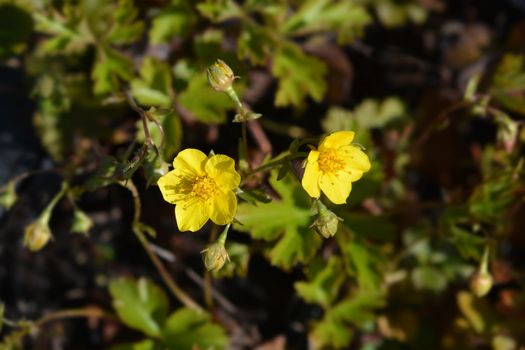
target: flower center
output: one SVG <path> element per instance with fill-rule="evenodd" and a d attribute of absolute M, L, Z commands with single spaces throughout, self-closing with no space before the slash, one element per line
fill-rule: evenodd
<path fill-rule="evenodd" d="M 343 158 L 340 153 L 337 149 L 326 149 L 321 152 L 320 153 L 318 161 L 319 167 L 322 172 L 327 173 L 333 173 L 344 169 L 345 162 Z"/>
<path fill-rule="evenodd" d="M 217 192 L 217 185 L 215 181 L 211 178 L 206 175 L 195 178 L 192 188 L 193 195 L 203 200 L 207 199 L 214 196 Z"/>

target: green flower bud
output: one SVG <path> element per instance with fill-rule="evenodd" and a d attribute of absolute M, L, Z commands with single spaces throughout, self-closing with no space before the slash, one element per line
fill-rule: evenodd
<path fill-rule="evenodd" d="M 482 297 L 488 294 L 492 288 L 493 284 L 493 278 L 490 273 L 486 272 L 477 271 L 471 278 L 470 283 L 470 288 L 473 293 L 478 297 Z"/>
<path fill-rule="evenodd" d="M 52 238 L 52 233 L 49 227 L 48 222 L 49 219 L 47 215 L 43 215 L 26 227 L 24 235 L 24 239 L 23 243 L 30 251 L 35 252 L 41 250 L 48 242 Z"/>
<path fill-rule="evenodd" d="M 82 211 L 78 209 L 77 208 L 74 212 L 73 217 L 73 223 L 71 228 L 71 232 L 75 233 L 88 234 L 93 225 L 91 218 Z"/>
<path fill-rule="evenodd" d="M 13 206 L 17 199 L 16 188 L 16 182 L 14 181 L 10 181 L 5 187 L 0 189 L 0 206 L 5 208 L 8 210 Z"/>
<path fill-rule="evenodd" d="M 482 297 L 488 294 L 491 289 L 493 285 L 493 278 L 488 269 L 489 259 L 490 255 L 489 246 L 487 245 L 484 250 L 478 271 L 471 277 L 470 284 L 470 288 L 473 293 L 478 297 Z"/>
<path fill-rule="evenodd" d="M 320 200 L 315 200 L 312 206 L 312 212 L 317 213 L 317 217 L 313 224 L 309 227 L 313 228 L 321 235 L 325 238 L 331 237 L 335 235 L 337 231 L 339 221 L 343 221 L 343 220 L 326 207 Z"/>
<path fill-rule="evenodd" d="M 203 255 L 203 261 L 205 266 L 207 270 L 211 272 L 215 272 L 221 269 L 227 261 L 230 261 L 229 256 L 226 250 L 223 242 L 217 242 L 212 244 L 206 249 L 201 252 Z"/>
<path fill-rule="evenodd" d="M 218 59 L 213 65 L 207 68 L 207 74 L 208 80 L 211 86 L 217 91 L 224 92 L 228 92 L 232 87 L 233 82 L 236 78 L 231 68 L 222 60 Z"/>

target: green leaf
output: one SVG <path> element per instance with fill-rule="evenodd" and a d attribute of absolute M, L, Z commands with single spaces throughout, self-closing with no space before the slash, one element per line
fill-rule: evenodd
<path fill-rule="evenodd" d="M 450 229 L 452 236 L 452 240 L 456 248 L 464 259 L 473 259 L 480 262 L 483 251 L 486 244 L 486 240 L 480 237 L 461 228 L 454 224 L 450 225 Z"/>
<path fill-rule="evenodd" d="M 144 27 L 144 23 L 137 20 L 138 14 L 138 10 L 134 5 L 134 0 L 128 0 L 108 1 L 102 0 L 87 0 L 82 2 L 81 12 L 85 17 L 86 22 L 92 35 L 98 38 L 98 42 L 106 45 L 111 44 L 121 45 L 133 43 L 141 37 Z"/>
<path fill-rule="evenodd" d="M 275 101 L 275 106 L 287 106 L 291 105 L 300 106 L 308 95 L 318 102 L 322 99 L 326 90 L 326 83 L 324 77 L 326 70 L 325 64 L 317 58 L 311 57 L 304 54 L 300 47 L 290 42 L 285 42 L 275 55 L 272 69 L 272 73 L 279 81 Z"/>
<path fill-rule="evenodd" d="M 341 322 L 335 321 L 329 318 L 325 318 L 315 325 L 312 334 L 313 341 L 316 349 L 321 349 L 325 347 L 336 349 L 340 349 L 348 346 L 354 333 L 353 329 Z"/>
<path fill-rule="evenodd" d="M 205 0 L 197 5 L 197 8 L 201 14 L 203 16 L 209 19 L 214 22 L 219 22 L 227 20 L 238 17 L 240 17 L 242 13 L 239 10 L 239 6 L 232 0 Z"/>
<path fill-rule="evenodd" d="M 314 0 L 308 0 L 302 2 L 299 8 L 285 23 L 283 27 L 284 32 L 289 35 L 313 33 L 325 31 L 336 31 L 338 34 L 338 42 L 341 44 L 349 43 L 357 36 L 363 35 L 365 27 L 372 22 L 372 18 L 364 6 L 350 1 Z"/>
<path fill-rule="evenodd" d="M 160 345 L 155 343 L 152 339 L 146 339 L 141 341 L 132 343 L 120 344 L 111 347 L 110 350 L 161 350 L 163 349 Z"/>
<path fill-rule="evenodd" d="M 508 172 L 502 175 L 500 174 L 490 179 L 486 180 L 476 187 L 468 202 L 469 210 L 476 218 L 489 222 L 493 222 L 496 220 L 501 219 L 503 214 L 512 203 L 514 198 L 514 193 L 517 183 L 513 178 L 512 174 Z"/>
<path fill-rule="evenodd" d="M 525 56 L 523 55 L 509 53 L 504 55 L 497 67 L 492 78 L 490 92 L 499 103 L 509 110 L 525 115 Z"/>
<path fill-rule="evenodd" d="M 381 270 L 384 264 L 384 260 L 381 253 L 377 251 L 375 247 L 356 237 L 344 247 L 344 251 L 346 258 L 351 266 L 354 268 L 356 277 L 361 290 L 376 292 L 380 291 L 383 280 L 383 276 Z"/>
<path fill-rule="evenodd" d="M 91 75 L 94 81 L 94 92 L 101 95 L 114 92 L 120 90 L 120 80 L 128 81 L 132 79 L 133 75 L 133 68 L 132 63 L 129 59 L 113 49 L 105 48 L 100 48 L 97 55 L 97 60 L 93 68 Z"/>
<path fill-rule="evenodd" d="M 149 32 L 149 36 L 151 44 L 157 44 L 170 42 L 174 36 L 186 37 L 191 31 L 195 24 L 197 19 L 188 1 L 184 0 L 172 0 L 170 4 L 152 19 L 152 26 Z"/>
<path fill-rule="evenodd" d="M 389 123 L 404 116 L 406 114 L 405 107 L 401 100 L 396 97 L 390 97 L 381 101 L 370 99 L 366 99 L 357 106 L 353 112 L 358 124 L 366 129 L 377 128 L 381 128 L 385 126 Z"/>
<path fill-rule="evenodd" d="M 189 110 L 196 119 L 204 123 L 211 124 L 225 123 L 228 110 L 234 107 L 232 103 L 229 99 L 226 94 L 216 92 L 212 90 L 209 84 L 204 72 L 199 72 L 190 80 L 186 90 L 179 95 L 179 100 L 180 104 Z"/>
<path fill-rule="evenodd" d="M 162 326 L 166 318 L 168 306 L 168 300 L 166 295 L 163 290 L 150 281 L 144 278 L 136 280 L 129 278 L 120 278 L 111 282 L 109 286 L 109 290 L 112 297 L 112 304 L 122 322 L 131 328 L 139 330 L 152 337 L 160 337 Z"/>
<path fill-rule="evenodd" d="M 38 50 L 45 54 L 58 54 L 82 52 L 92 41 L 92 36 L 86 28 L 81 25 L 83 22 L 82 13 L 78 8 L 71 5 L 65 5 L 63 9 L 64 16 L 54 11 L 47 13 L 40 11 L 33 12 L 33 19 L 35 23 L 36 30 L 50 36 L 48 39 L 43 40 L 39 43 Z"/>
<path fill-rule="evenodd" d="M 248 22 L 243 28 L 238 40 L 237 47 L 237 53 L 239 58 L 247 58 L 253 64 L 264 64 L 270 54 L 273 43 L 271 35 L 266 28 Z"/>
<path fill-rule="evenodd" d="M 411 276 L 412 282 L 417 289 L 429 290 L 438 293 L 443 291 L 447 286 L 448 282 L 446 277 L 440 269 L 429 265 L 422 265 L 424 266 L 419 266 L 414 269 Z"/>
<path fill-rule="evenodd" d="M 10 181 L 4 186 L 0 188 L 0 207 L 2 207 L 8 210 L 15 204 L 17 200 L 16 185 L 16 181 Z"/>
<path fill-rule="evenodd" d="M 156 106 L 168 108 L 172 106 L 172 100 L 170 95 L 172 94 L 172 80 L 170 68 L 164 63 L 150 57 L 146 57 L 143 62 L 140 71 L 140 78 L 134 79 L 131 83 L 131 91 L 133 96 L 141 105 L 150 106 Z"/>
<path fill-rule="evenodd" d="M 235 228 L 240 231 L 249 232 L 253 238 L 269 241 L 278 240 L 269 253 L 272 264 L 281 266 L 285 268 L 289 268 L 298 262 L 306 262 L 314 255 L 321 243 L 321 239 L 309 226 L 311 221 L 310 200 L 296 179 L 289 175 L 280 181 L 276 180 L 277 172 L 272 172 L 269 182 L 281 198 L 266 204 L 262 203 L 256 206 L 246 203 L 239 204 L 236 219 L 242 224 L 236 224 Z"/>
<path fill-rule="evenodd" d="M 197 347 L 201 349 L 208 349 L 212 348 L 217 350 L 226 348 L 228 344 L 228 339 L 223 328 L 216 324 L 211 322 L 210 317 L 207 313 L 200 311 L 196 311 L 186 308 L 182 308 L 171 314 L 167 320 L 164 328 L 162 332 L 162 342 L 171 349 L 184 350 L 191 350 Z"/>
<path fill-rule="evenodd" d="M 326 264 L 321 259 L 320 263 L 325 264 L 322 269 L 315 271 L 309 279 L 309 282 L 296 282 L 294 285 L 297 292 L 307 303 L 316 303 L 321 305 L 325 308 L 327 308 L 331 305 L 338 293 L 341 286 L 345 279 L 341 261 L 337 256 L 332 256 Z M 308 270 L 314 268 L 312 261 L 308 266 Z"/>
<path fill-rule="evenodd" d="M 315 324 L 312 336 L 317 348 L 329 347 L 337 349 L 347 347 L 351 340 L 353 333 L 353 329 L 349 326 L 362 327 L 367 323 L 376 319 L 375 311 L 385 306 L 385 299 L 381 294 L 371 293 L 361 293 L 339 303 L 327 311 L 321 321 Z"/>
<path fill-rule="evenodd" d="M 112 11 L 113 17 L 113 24 L 107 36 L 107 41 L 113 44 L 121 45 L 133 43 L 140 38 L 144 29 L 144 23 L 141 21 L 137 21 L 138 14 L 138 10 L 134 5 L 134 0 L 119 0 L 116 8 Z"/>

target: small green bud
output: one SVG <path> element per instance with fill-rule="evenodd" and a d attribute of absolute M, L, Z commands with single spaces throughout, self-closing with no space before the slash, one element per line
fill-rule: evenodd
<path fill-rule="evenodd" d="M 224 243 L 220 242 L 216 242 L 207 247 L 206 249 L 201 252 L 203 255 L 203 261 L 205 266 L 208 271 L 213 272 L 219 271 L 229 259 L 229 256 L 225 248 Z"/>
<path fill-rule="evenodd" d="M 52 233 L 49 227 L 48 223 L 48 219 L 49 219 L 47 215 L 43 215 L 26 227 L 24 235 L 24 240 L 23 244 L 30 250 L 34 252 L 41 250 L 48 242 L 52 238 Z"/>
<path fill-rule="evenodd" d="M 492 288 L 493 284 L 493 278 L 490 273 L 486 272 L 477 271 L 471 278 L 470 284 L 470 288 L 473 293 L 478 297 L 482 297 L 488 294 Z"/>
<path fill-rule="evenodd" d="M 470 283 L 470 288 L 473 293 L 478 297 L 482 297 L 488 294 L 491 289 L 493 285 L 493 278 L 488 269 L 490 253 L 488 244 L 484 250 L 484 252 L 478 269 L 471 278 Z"/>
<path fill-rule="evenodd" d="M 16 187 L 16 183 L 15 181 L 11 181 L 4 186 L 6 187 L 1 188 L 0 191 L 0 206 L 5 208 L 5 209 L 9 210 L 16 201 L 17 200 Z"/>
<path fill-rule="evenodd" d="M 233 82 L 236 78 L 231 68 L 222 60 L 218 59 L 213 65 L 207 68 L 207 74 L 208 80 L 213 89 L 217 91 L 224 92 L 228 92 L 232 87 Z"/>
<path fill-rule="evenodd" d="M 309 227 L 313 228 L 321 235 L 325 238 L 331 237 L 335 235 L 338 229 L 338 223 L 343 220 L 330 210 L 319 200 L 315 200 L 312 206 L 312 211 L 317 214 L 317 217 L 313 224 Z"/>
<path fill-rule="evenodd" d="M 73 217 L 73 223 L 71 228 L 71 232 L 75 233 L 88 234 L 93 225 L 92 219 L 81 210 L 77 208 L 74 212 Z"/>

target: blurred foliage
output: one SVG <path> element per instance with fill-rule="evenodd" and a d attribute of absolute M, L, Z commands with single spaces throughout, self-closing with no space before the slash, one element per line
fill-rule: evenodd
<path fill-rule="evenodd" d="M 55 1 L 15 0 L 0 3 L 0 59 L 24 71 L 34 107 L 33 122 L 40 142 L 68 186 L 62 199 L 71 206 L 69 231 L 86 235 L 96 229 L 96 220 L 77 205 L 84 195 L 115 183 L 130 189 L 136 215 L 128 229 L 148 250 L 157 230 L 141 222 L 140 200 L 167 170 L 174 157 L 185 146 L 230 151 L 237 149 L 239 129 L 231 123 L 237 107 L 226 95 L 212 90 L 205 75 L 205 67 L 222 58 L 241 79 L 235 80 L 234 89 L 265 116 L 251 123 L 249 151 L 237 157 L 243 178 L 234 231 L 226 245 L 230 261 L 220 270 L 205 276 L 203 289 L 215 297 L 231 281 L 235 305 L 247 290 L 259 255 L 287 278 L 305 316 L 282 331 L 291 343 L 298 332 L 311 349 L 476 349 L 517 350 L 525 346 L 523 245 L 524 173 L 525 57 L 521 40 L 518 49 L 506 44 L 469 46 L 485 37 L 466 25 L 454 44 L 444 37 L 458 25 L 441 28 L 425 38 L 441 49 L 425 56 L 442 59 L 435 72 L 446 91 L 437 92 L 435 79 L 429 84 L 433 93 L 379 88 L 376 96 L 364 85 L 345 90 L 333 82 L 347 66 L 349 86 L 353 77 L 353 58 L 395 63 L 399 52 L 378 53 L 366 46 L 367 35 L 403 35 L 410 31 L 435 27 L 445 3 L 437 0 L 244 0 L 164 0 L 160 1 L 106 0 Z M 108 346 L 115 350 L 243 348 L 232 343 L 248 313 L 257 321 L 259 304 L 246 311 L 206 301 L 209 310 L 174 304 L 164 287 L 147 278 L 114 277 L 106 270 L 111 301 L 111 325 L 119 330 Z M 312 202 L 301 186 L 302 164 L 309 147 L 316 147 L 321 136 L 341 130 L 356 131 L 355 144 L 361 146 L 371 159 L 372 168 L 354 187 L 346 205 L 326 207 L 341 219 L 333 237 L 322 237 L 311 227 L 315 220 Z M 41 336 L 32 331 L 42 323 L 10 320 L 10 305 L 0 303 L 1 349 L 22 349 L 28 334 L 34 342 Z M 484 250 L 489 249 L 494 286 L 483 300 L 468 291 L 470 277 L 479 269 Z M 16 211 L 20 194 L 27 174 L 0 185 L 0 207 Z M 160 205 L 149 198 L 146 206 L 158 216 L 157 229 L 165 220 Z M 188 252 L 183 249 L 168 273 L 184 268 Z M 374 72 L 357 72 L 366 76 L 366 85 L 382 85 Z M 113 248 L 96 247 L 99 256 L 116 256 Z M 410 57 L 404 60 L 429 71 L 428 65 Z M 201 235 L 188 238 L 204 248 Z M 252 348 L 269 339 L 257 339 L 247 346 Z M 344 99 L 333 97 L 343 89 Z M 413 81 L 401 74 L 402 83 Z M 200 302 L 200 291 L 191 296 Z M 121 328 L 133 331 L 129 337 Z M 288 348 L 303 348 L 292 343 Z"/>

